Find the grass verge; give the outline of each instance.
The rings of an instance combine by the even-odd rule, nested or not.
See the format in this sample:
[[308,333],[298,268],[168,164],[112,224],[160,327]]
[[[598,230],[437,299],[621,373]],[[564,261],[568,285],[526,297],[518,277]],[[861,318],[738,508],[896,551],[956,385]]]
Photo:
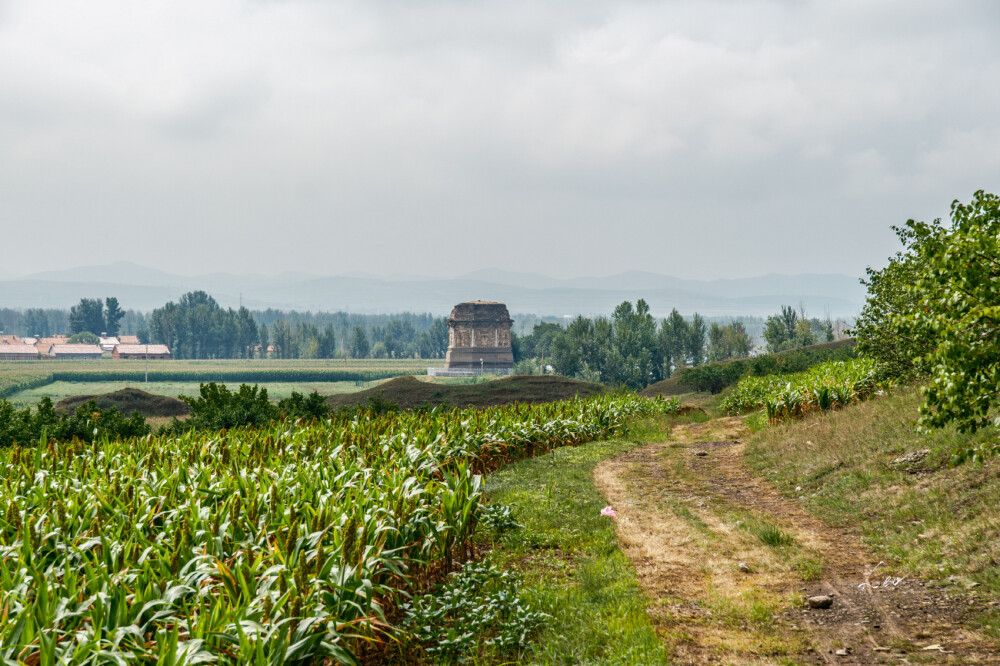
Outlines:
[[[787,494],[800,497],[804,508],[835,525],[852,526],[879,556],[938,585],[963,592],[975,587],[996,599],[1000,594],[1000,459],[952,467],[949,462],[953,449],[997,440],[997,430],[990,428],[968,436],[947,428],[922,436],[914,428],[921,397],[916,389],[904,389],[889,397],[762,430],[754,435],[748,445],[746,459],[751,468],[766,477]],[[986,634],[1000,639],[1000,614],[995,609],[982,617]]]
[[525,577],[525,592],[532,605],[552,616],[525,657],[526,662],[545,664],[601,663],[606,664],[667,664],[667,656],[646,611],[648,602],[637,582],[632,566],[619,547],[613,519],[600,515],[606,501],[595,488],[590,474],[599,462],[636,447],[638,440],[616,440],[558,449],[550,454],[512,465],[486,478],[486,489],[491,503],[511,505],[516,520],[524,526],[493,542],[495,560],[504,566],[521,571]]

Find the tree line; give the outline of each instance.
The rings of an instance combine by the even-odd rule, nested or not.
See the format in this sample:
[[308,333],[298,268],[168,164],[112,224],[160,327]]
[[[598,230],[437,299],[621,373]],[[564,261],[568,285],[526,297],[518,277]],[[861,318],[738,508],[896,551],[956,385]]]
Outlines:
[[[208,293],[197,291],[183,295],[177,303],[170,302],[151,313],[146,334],[151,342],[167,344],[178,358],[275,358],[284,359],[307,358],[437,358],[445,355],[447,344],[447,325],[443,319],[422,315],[403,314],[393,317],[382,315],[366,316],[341,313],[326,316],[292,312],[284,319],[277,316],[278,311],[251,312],[246,307],[223,309]],[[348,329],[350,321],[358,322]]]
[[92,335],[136,335],[141,343],[166,344],[175,358],[388,358],[443,358],[448,346],[448,324],[444,318],[425,313],[369,314],[346,312],[303,312],[270,309],[258,310],[223,308],[205,291],[192,291],[148,313],[123,309],[116,298],[85,298],[68,310],[33,308],[22,310],[0,307],[0,332],[26,336],[70,335],[79,341],[93,341]]
[[225,358],[442,358],[446,354],[448,331],[446,319],[423,313],[371,314],[338,312],[328,313],[223,308],[205,291],[192,291],[148,313],[122,309],[116,297],[83,299],[69,310],[53,309],[0,309],[0,332],[26,336],[71,335],[76,340],[92,340],[91,335],[137,335],[140,342],[167,344],[175,358],[190,359]]
[[[575,378],[638,389],[670,377],[679,370],[701,366],[705,364],[749,357],[754,350],[754,341],[743,321],[713,322],[709,324],[697,313],[687,319],[675,309],[664,319],[657,321],[645,300],[639,299],[634,306],[629,300],[621,303],[609,317],[578,317],[565,327],[553,322],[538,322],[529,335],[511,337],[516,363],[515,372],[533,373],[548,371]],[[776,352],[834,340],[834,324],[829,320],[810,319],[790,306],[783,306],[781,311],[764,321],[763,334],[769,351]]]
[[749,355],[752,345],[741,322],[725,324],[714,323],[709,327],[697,312],[688,321],[675,308],[666,319],[658,322],[651,313],[647,302],[640,298],[634,305],[628,300],[618,305],[610,317],[600,316],[593,318],[578,317],[564,328],[554,323],[538,323],[531,334],[512,339],[517,370],[529,371],[551,368],[557,374],[613,385],[622,385],[637,389],[669,377],[679,368],[700,365],[709,356],[716,360]]
[[[192,291],[148,313],[122,309],[116,298],[85,299],[69,310],[0,310],[0,331],[26,335],[49,335],[65,332],[80,340],[91,340],[90,335],[136,334],[141,342],[166,344],[177,359],[243,358],[443,358],[447,352],[448,330],[446,319],[428,314],[407,313],[375,315],[343,312],[327,313],[223,308],[205,291]],[[670,377],[675,369],[748,356],[754,348],[752,330],[761,331],[770,353],[834,339],[834,328],[830,320],[809,319],[788,305],[765,321],[752,317],[730,322],[708,322],[696,312],[689,320],[675,309],[659,323],[650,313],[648,304],[640,299],[636,304],[624,302],[608,317],[578,318],[565,327],[556,322],[528,315],[535,323],[530,335],[512,335],[513,353],[523,372],[550,365],[558,374],[637,387]]]

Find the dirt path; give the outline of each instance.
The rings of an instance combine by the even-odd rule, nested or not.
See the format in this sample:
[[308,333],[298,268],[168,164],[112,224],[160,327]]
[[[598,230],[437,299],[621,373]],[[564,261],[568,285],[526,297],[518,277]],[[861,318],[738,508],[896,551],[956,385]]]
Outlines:
[[[653,603],[650,609],[677,663],[773,664],[1000,663],[1000,655],[993,654],[968,626],[970,611],[978,605],[974,593],[964,598],[947,595],[885,566],[865,550],[854,533],[830,528],[801,509],[794,498],[786,498],[743,467],[742,423],[735,417],[676,427],[669,441],[642,447],[598,466],[593,474],[598,488],[616,510],[619,537]],[[810,609],[808,597],[832,594],[833,602],[829,609]]]

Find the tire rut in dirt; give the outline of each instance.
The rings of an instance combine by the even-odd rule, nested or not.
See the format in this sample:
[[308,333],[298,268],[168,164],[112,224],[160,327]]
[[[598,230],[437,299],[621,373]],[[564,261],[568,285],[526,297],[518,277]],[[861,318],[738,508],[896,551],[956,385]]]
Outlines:
[[[635,479],[643,494],[664,493],[689,503],[729,505],[781,526],[822,556],[823,566],[819,579],[806,583],[790,577],[782,583],[784,594],[800,593],[804,597],[831,595],[834,600],[830,609],[790,608],[775,617],[791,634],[804,635],[812,649],[792,655],[801,662],[853,664],[897,663],[915,653],[936,663],[1000,663],[999,659],[967,627],[977,604],[975,597],[950,596],[929,588],[913,577],[886,580],[885,571],[877,567],[878,560],[865,550],[854,531],[829,527],[802,509],[795,498],[787,498],[743,467],[743,442],[731,439],[651,445],[633,450],[595,470],[595,481],[609,499],[624,506],[619,532],[644,586],[657,603],[666,595],[673,602],[653,612],[668,626],[707,622],[701,604],[685,602],[683,578],[698,579],[697,562],[678,557],[660,563],[652,561],[668,544],[655,548],[638,540],[662,538],[671,517],[651,514],[647,503],[637,512],[627,508],[638,498],[629,495],[627,477]],[[674,656],[682,663],[705,663],[718,660],[723,655],[693,644]],[[729,663],[765,663],[757,653],[722,657]],[[679,455],[686,478],[677,478],[668,463],[676,463]],[[942,646],[941,650],[923,651],[934,644]]]

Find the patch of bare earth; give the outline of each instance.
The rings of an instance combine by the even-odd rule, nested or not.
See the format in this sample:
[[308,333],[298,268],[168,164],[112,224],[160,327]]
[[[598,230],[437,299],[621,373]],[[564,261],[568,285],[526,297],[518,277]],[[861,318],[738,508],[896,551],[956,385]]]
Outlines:
[[[651,601],[650,611],[676,663],[747,664],[802,663],[874,664],[879,663],[1000,663],[1000,656],[968,625],[979,604],[974,592],[962,598],[931,589],[919,580],[889,569],[863,547],[853,532],[827,526],[745,469],[743,462],[743,427],[740,419],[728,418],[677,427],[669,441],[642,447],[598,466],[594,472],[595,483],[617,512],[617,533]],[[829,609],[810,609],[807,598],[822,595],[834,597]]]

